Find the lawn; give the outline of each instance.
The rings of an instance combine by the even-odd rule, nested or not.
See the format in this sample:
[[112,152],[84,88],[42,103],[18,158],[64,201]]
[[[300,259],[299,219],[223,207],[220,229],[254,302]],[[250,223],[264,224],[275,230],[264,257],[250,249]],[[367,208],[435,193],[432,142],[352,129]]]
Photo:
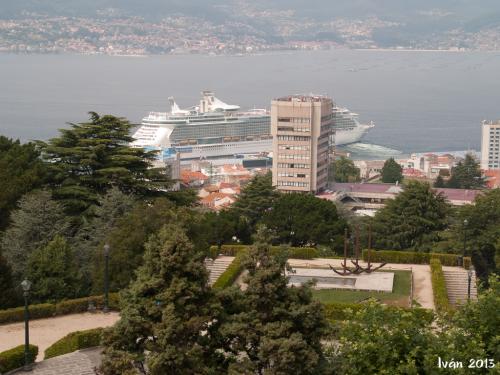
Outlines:
[[382,272],[394,272],[394,279],[393,292],[391,293],[386,292],[364,291],[359,291],[336,289],[331,289],[313,290],[313,297],[323,303],[337,302],[356,303],[368,298],[374,298],[385,304],[407,307],[410,293],[411,277],[411,271],[404,271],[398,270],[396,271],[379,271]]

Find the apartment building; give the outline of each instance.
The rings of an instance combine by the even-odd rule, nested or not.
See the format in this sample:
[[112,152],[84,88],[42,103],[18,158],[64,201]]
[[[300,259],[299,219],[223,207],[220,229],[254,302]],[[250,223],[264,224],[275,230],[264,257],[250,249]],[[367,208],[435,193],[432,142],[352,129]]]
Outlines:
[[271,104],[271,131],[273,138],[273,184],[278,190],[288,192],[310,192],[315,193],[325,190],[328,184],[328,172],[331,152],[334,145],[332,119],[333,101],[329,97],[310,95],[292,95],[273,100]]
[[481,153],[481,170],[500,169],[500,119],[495,122],[491,121],[490,122],[484,121],[482,123],[482,130]]

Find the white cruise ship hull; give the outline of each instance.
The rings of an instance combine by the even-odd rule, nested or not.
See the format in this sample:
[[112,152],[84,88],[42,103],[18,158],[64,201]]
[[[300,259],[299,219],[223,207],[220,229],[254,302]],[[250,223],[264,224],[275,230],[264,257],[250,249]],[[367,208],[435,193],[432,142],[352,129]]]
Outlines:
[[340,129],[337,129],[335,135],[335,143],[337,146],[349,144],[359,142],[366,132],[374,126],[372,125],[359,125],[353,129],[348,129],[344,130]]
[[185,146],[180,146],[173,148],[171,152],[179,152],[181,160],[211,158],[225,156],[230,156],[242,154],[252,154],[264,152],[272,152],[272,139],[267,139],[267,140],[233,142],[213,144]]

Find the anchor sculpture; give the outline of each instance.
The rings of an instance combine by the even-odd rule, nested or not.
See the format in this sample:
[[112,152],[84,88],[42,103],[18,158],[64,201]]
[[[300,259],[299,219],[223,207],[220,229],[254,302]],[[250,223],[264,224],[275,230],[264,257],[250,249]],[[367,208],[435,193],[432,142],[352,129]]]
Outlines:
[[360,227],[356,226],[355,237],[355,242],[354,246],[355,252],[355,258],[349,261],[354,265],[354,268],[348,266],[347,261],[347,256],[349,244],[348,235],[347,229],[345,229],[344,238],[344,259],[341,264],[342,268],[341,271],[337,270],[333,266],[329,265],[330,269],[336,273],[341,276],[345,276],[353,274],[371,273],[381,268],[388,263],[382,263],[378,266],[373,266],[371,262],[371,223],[369,226],[368,247],[367,258],[367,267],[362,267],[359,263],[359,228]]

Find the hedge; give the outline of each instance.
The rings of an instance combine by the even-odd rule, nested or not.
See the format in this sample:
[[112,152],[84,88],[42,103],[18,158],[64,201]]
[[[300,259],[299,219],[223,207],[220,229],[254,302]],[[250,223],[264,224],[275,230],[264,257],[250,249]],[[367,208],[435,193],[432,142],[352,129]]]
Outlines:
[[[454,254],[432,253],[416,252],[396,251],[376,250],[371,250],[370,260],[374,262],[400,263],[409,264],[429,264],[432,258],[439,259],[442,265],[449,266],[458,266],[460,257],[460,256]],[[367,262],[368,256],[368,250],[364,249],[362,253],[362,259]]]
[[100,345],[103,328],[96,328],[83,331],[77,331],[69,334],[56,342],[46,349],[44,355],[44,359],[48,359],[54,357],[73,352],[77,350],[98,346]]
[[446,283],[440,260],[436,258],[432,258],[430,262],[431,276],[432,286],[434,298],[434,302],[437,312],[450,312],[451,308],[448,297]]
[[[25,365],[24,349],[25,345],[21,345],[6,351],[0,353],[0,374],[4,373],[20,368]],[[28,359],[29,363],[33,363],[38,355],[38,347],[34,345],[29,345],[29,351]]]
[[[282,249],[287,249],[289,258],[300,259],[313,259],[319,257],[319,252],[316,248],[306,247],[294,247],[284,248],[280,246],[272,246],[270,250],[274,253],[278,253],[284,250]],[[235,256],[241,252],[249,249],[250,245],[222,245],[220,249],[216,246],[211,246],[209,252],[210,250],[210,256],[214,259],[220,254],[228,256]]]
[[244,253],[243,251],[240,251],[232,262],[227,268],[219,277],[213,285],[213,288],[225,288],[231,286],[235,281],[241,273],[243,271],[242,260]]
[[[355,316],[357,312],[367,306],[361,303],[339,303],[331,303],[323,304],[324,308],[324,315],[326,319],[332,322],[335,321],[352,320]],[[407,310],[414,314],[417,314],[420,319],[424,320],[430,324],[434,318],[434,314],[432,310],[421,308],[415,308],[407,309],[402,307],[390,306],[386,306],[387,310],[390,311]]]
[[[98,309],[102,309],[104,305],[104,296],[91,296],[77,299],[63,301],[53,304],[49,303],[30,305],[29,308],[30,319],[34,319],[47,318],[59,315],[63,315],[75,313],[87,312],[90,302]],[[0,311],[0,324],[16,322],[24,320],[24,307],[18,307]],[[119,298],[117,293],[109,293],[109,308],[117,311]]]

